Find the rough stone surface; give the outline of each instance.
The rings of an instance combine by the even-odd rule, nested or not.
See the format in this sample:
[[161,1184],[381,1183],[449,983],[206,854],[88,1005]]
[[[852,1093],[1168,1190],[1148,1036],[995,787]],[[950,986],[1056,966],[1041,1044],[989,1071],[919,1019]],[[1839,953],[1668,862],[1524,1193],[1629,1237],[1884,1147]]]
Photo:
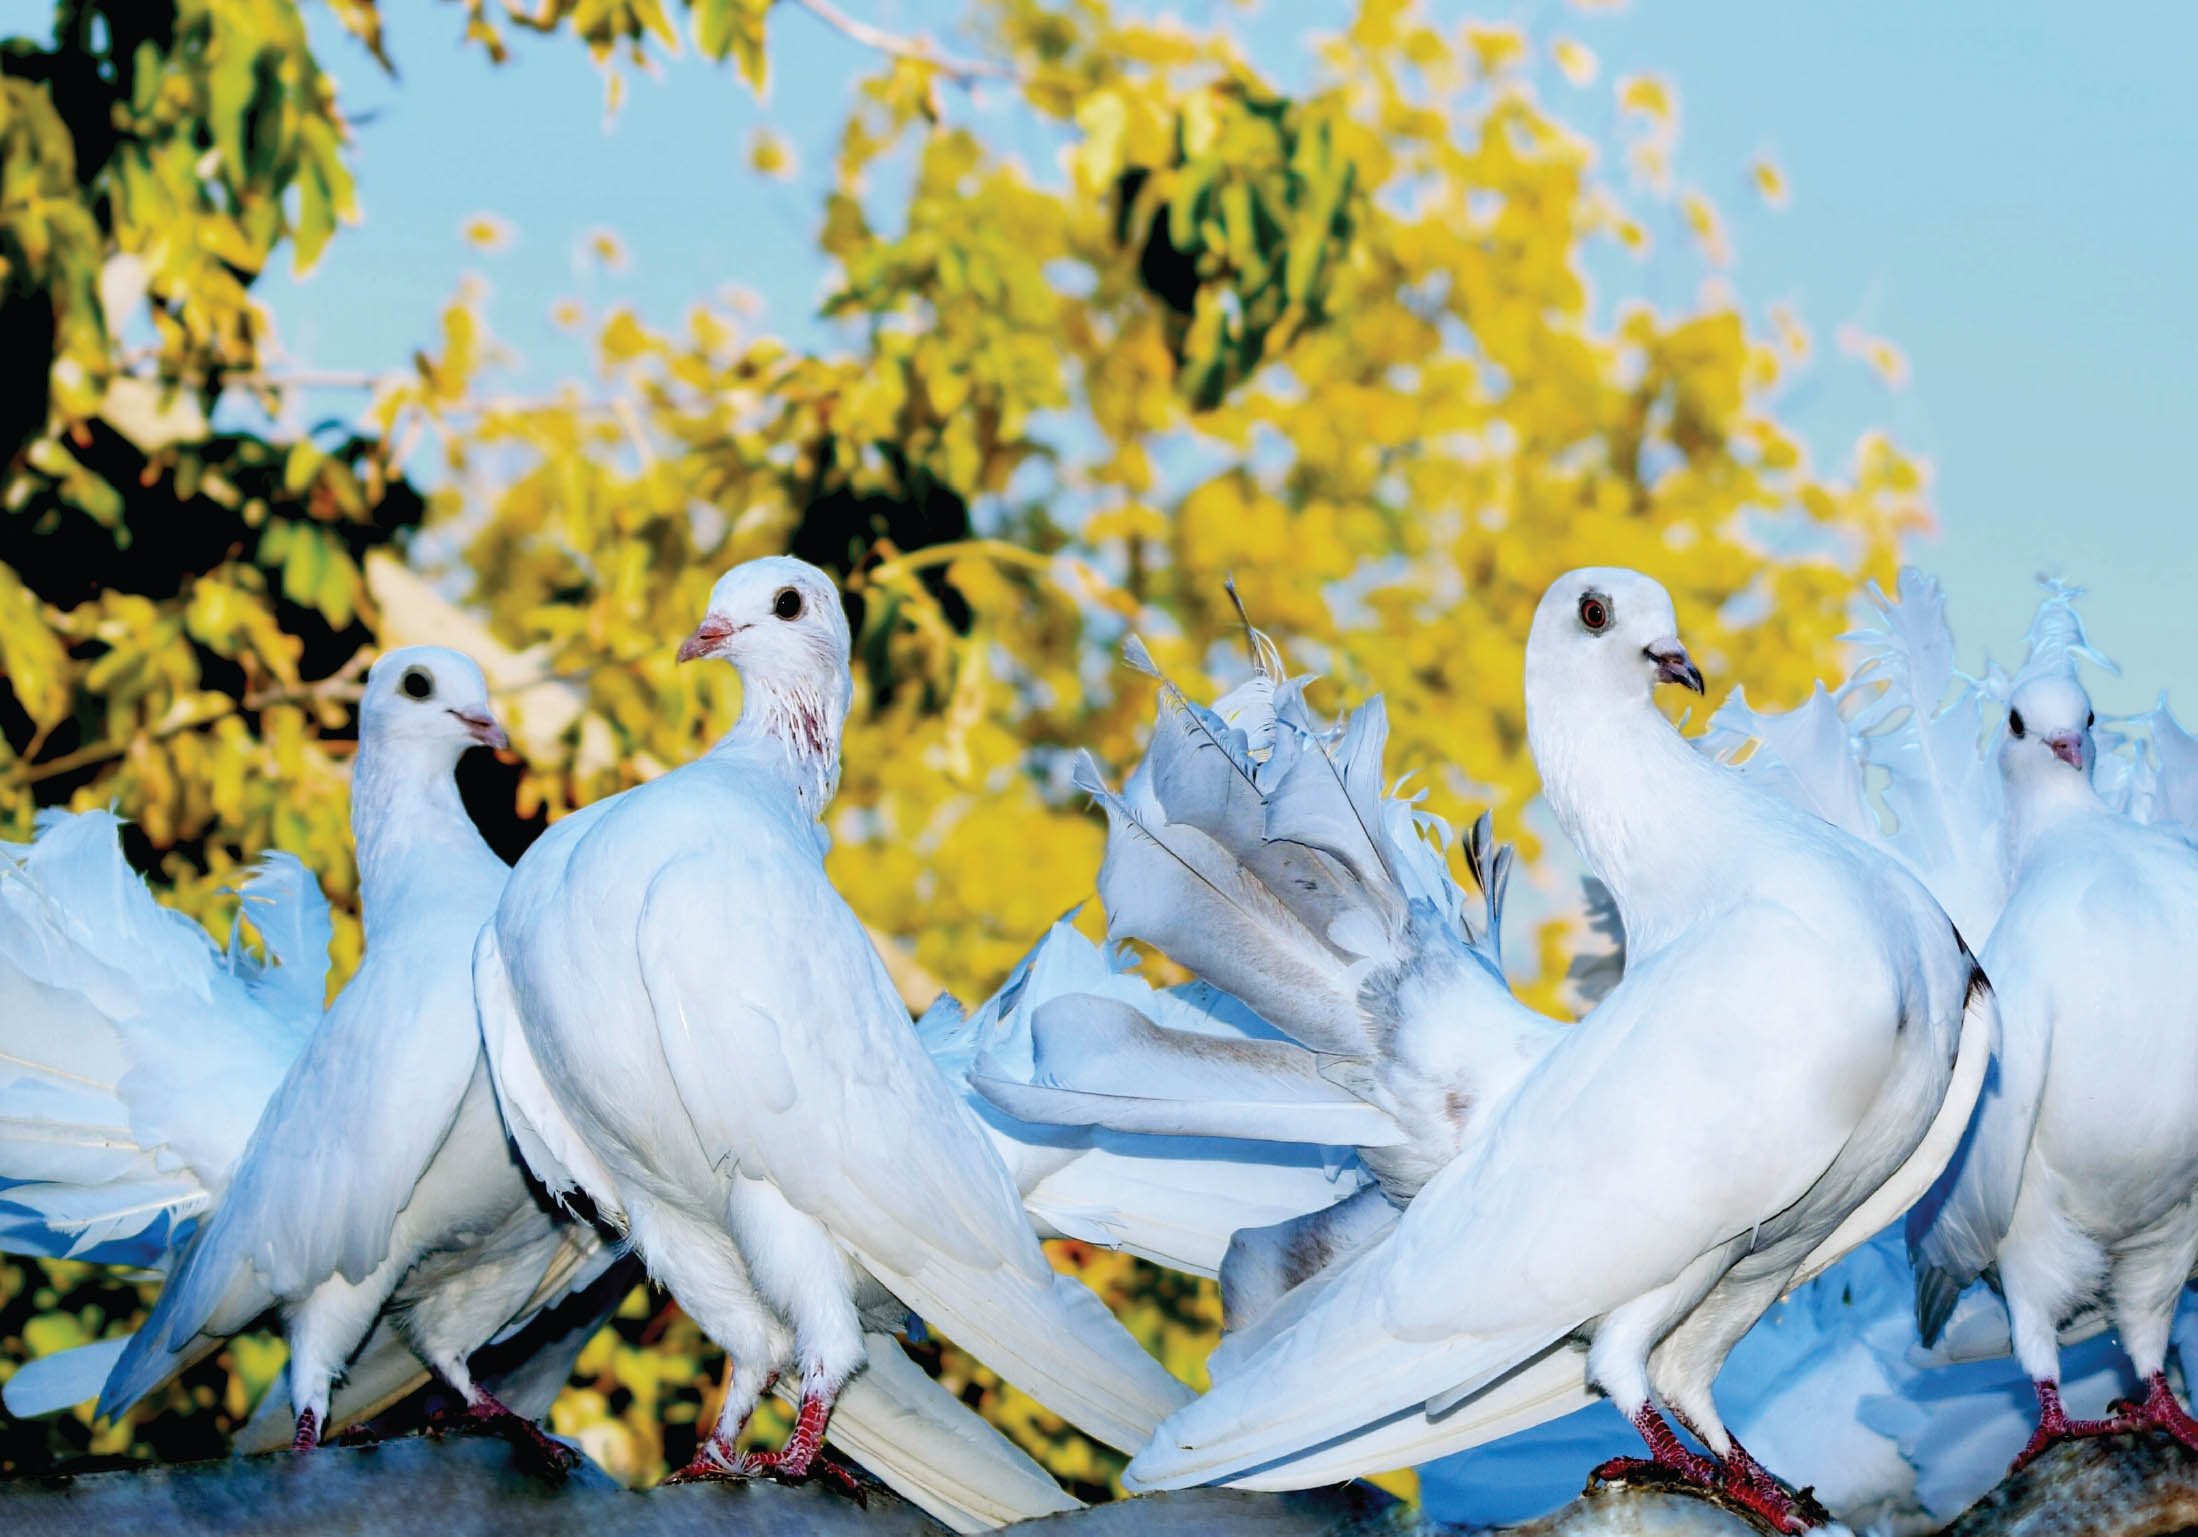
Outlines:
[[2162,1433],[2150,1432],[2075,1440],[2054,1445],[2021,1472],[2010,1477],[1945,1528],[1940,1537],[2165,1537],[2198,1531],[2198,1455]]
[[[873,1487],[862,1504],[827,1484],[704,1484],[633,1493],[587,1463],[562,1484],[546,1482],[514,1462],[512,1448],[489,1436],[450,1436],[199,1463],[0,1482],[0,1534],[23,1537],[290,1537],[299,1534],[522,1533],[537,1537],[939,1537],[946,1529],[884,1490]],[[2171,1537],[2198,1532],[2198,1455],[2160,1434],[2064,1443],[2003,1484],[1947,1528],[1941,1537]],[[1153,1496],[1026,1523],[1012,1530],[1032,1537],[1466,1537],[1459,1529],[1438,1527],[1369,1485],[1282,1495],[1203,1489]],[[1595,1489],[1554,1514],[1507,1531],[1507,1537],[1750,1537],[1762,1527],[1724,1508],[1676,1491],[1611,1487]]]
[[530,1537],[679,1537],[751,1533],[775,1537],[936,1537],[946,1529],[885,1491],[872,1491],[865,1506],[823,1485],[788,1487],[768,1483],[692,1485],[635,1494],[586,1462],[562,1484],[546,1482],[515,1465],[510,1447],[492,1437],[413,1438],[360,1447],[330,1446],[305,1456],[285,1452],[228,1460],[0,1483],[0,1530],[15,1537],[242,1537],[248,1534],[297,1534],[525,1533]]

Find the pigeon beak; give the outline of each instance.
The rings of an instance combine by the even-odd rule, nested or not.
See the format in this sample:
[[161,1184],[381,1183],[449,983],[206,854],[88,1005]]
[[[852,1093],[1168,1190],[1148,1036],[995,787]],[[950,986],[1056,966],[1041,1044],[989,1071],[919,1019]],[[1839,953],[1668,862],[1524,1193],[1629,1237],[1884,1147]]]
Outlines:
[[2045,736],[2044,742],[2054,756],[2070,766],[2080,771],[2084,768],[2084,742],[2081,733],[2064,733]]
[[449,713],[461,723],[475,742],[497,751],[508,751],[511,745],[507,734],[493,718],[484,713],[474,713],[453,709]]
[[1703,676],[1679,640],[1675,637],[1653,643],[1644,649],[1644,654],[1656,667],[1656,681],[1660,683],[1678,683],[1699,695],[1704,693],[1705,686]]
[[726,620],[716,616],[709,616],[681,646],[677,654],[677,662],[682,663],[714,655],[735,631],[736,627]]

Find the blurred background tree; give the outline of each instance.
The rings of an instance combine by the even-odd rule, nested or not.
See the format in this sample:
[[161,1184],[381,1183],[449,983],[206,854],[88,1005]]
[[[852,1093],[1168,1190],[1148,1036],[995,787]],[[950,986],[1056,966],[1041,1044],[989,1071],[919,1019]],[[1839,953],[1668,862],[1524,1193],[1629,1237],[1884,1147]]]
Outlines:
[[[1754,332],[1723,273],[1732,256],[1718,210],[1678,179],[1675,94],[1647,76],[1614,81],[1615,141],[1597,143],[1554,117],[1532,85],[1540,58],[1577,81],[1596,71],[1583,44],[1499,22],[1444,26],[1399,0],[1362,0],[1298,96],[1281,95],[1229,35],[1147,23],[1100,0],[973,0],[982,58],[864,30],[879,65],[857,83],[816,234],[835,346],[798,351],[719,303],[658,331],[627,310],[559,316],[592,332],[598,379],[531,401],[485,389],[499,356],[476,291],[464,289],[379,378],[364,413],[291,437],[271,426],[311,379],[270,366],[250,284],[281,252],[304,266],[354,211],[344,122],[290,0],[64,0],[51,37],[0,51],[0,316],[15,376],[0,427],[0,829],[23,838],[38,807],[115,805],[136,823],[131,852],[178,905],[225,928],[224,882],[264,847],[300,853],[339,905],[339,972],[358,954],[344,787],[353,683],[365,647],[436,638],[483,657],[521,752],[465,770],[469,805],[511,856],[550,818],[694,757],[738,708],[732,673],[672,663],[716,573],[749,556],[790,549],[839,575],[857,635],[857,698],[833,829],[832,875],[883,941],[912,1005],[940,985],[981,998],[1054,917],[1088,897],[1103,830],[1066,784],[1075,747],[1126,768],[1152,706],[1151,685],[1111,660],[1132,629],[1194,694],[1241,667],[1225,576],[1333,708],[1388,693],[1394,769],[1418,773],[1452,820],[1493,806],[1500,831],[1536,851],[1519,676],[1527,617],[1546,582],[1579,563],[1635,564],[1667,581],[1704,671],[1767,707],[1797,703],[1834,655],[1859,580],[1891,577],[1900,540],[1929,523],[1922,469],[1878,436],[1820,468],[1780,408],[1813,347],[1796,315]],[[719,1362],[677,1310],[641,1291],[584,1356],[554,1419],[623,1477],[647,1480],[688,1456]],[[687,44],[762,83],[776,14],[767,0],[466,5],[466,39],[501,59],[512,27],[573,35],[609,69]],[[212,1451],[280,1364],[280,1343],[251,1337],[121,1425],[5,1423],[0,1468]],[[140,1317],[139,1284],[85,1266],[0,1267],[0,1370]],[[1058,1245],[1171,1367],[1196,1383],[1219,1321],[1213,1288]],[[932,1368],[1086,1494],[1109,1488],[1120,1464],[953,1350],[931,1345]],[[1590,288],[1587,271],[1648,254],[1657,228],[1686,230],[1698,291],[1669,312]],[[969,90],[1004,93],[1063,163],[1040,177],[970,124]],[[1529,995],[1557,1009],[1567,925],[1549,922]],[[332,0],[344,29],[380,59],[382,18],[370,0]]]

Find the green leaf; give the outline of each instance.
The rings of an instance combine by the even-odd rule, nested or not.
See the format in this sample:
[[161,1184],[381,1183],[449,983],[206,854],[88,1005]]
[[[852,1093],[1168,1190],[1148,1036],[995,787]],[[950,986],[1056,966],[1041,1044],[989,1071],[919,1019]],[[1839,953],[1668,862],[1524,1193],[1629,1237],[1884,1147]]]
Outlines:
[[327,458],[310,440],[300,440],[291,447],[285,459],[282,480],[283,489],[294,497],[303,496],[318,475]]
[[40,728],[56,725],[69,711],[71,694],[66,649],[47,623],[43,607],[10,567],[0,563],[0,667],[21,708]]

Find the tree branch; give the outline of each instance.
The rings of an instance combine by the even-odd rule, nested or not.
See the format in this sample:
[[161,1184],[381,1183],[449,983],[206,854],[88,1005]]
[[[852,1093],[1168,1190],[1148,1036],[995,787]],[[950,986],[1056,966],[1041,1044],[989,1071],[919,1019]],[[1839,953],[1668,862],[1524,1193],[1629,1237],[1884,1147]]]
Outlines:
[[336,672],[311,684],[247,692],[241,699],[224,699],[215,705],[172,720],[123,741],[97,743],[43,763],[21,764],[10,778],[18,785],[30,785],[125,755],[137,741],[160,741],[210,725],[243,709],[257,711],[276,704],[333,701],[353,702],[361,697],[362,685],[356,680],[373,661],[373,649],[364,646]]
[[945,54],[927,39],[890,33],[848,15],[828,0],[791,0],[795,4],[850,40],[888,55],[927,64],[949,80],[965,87],[982,78],[1021,83],[1022,77],[1007,66],[981,60],[965,59]]

